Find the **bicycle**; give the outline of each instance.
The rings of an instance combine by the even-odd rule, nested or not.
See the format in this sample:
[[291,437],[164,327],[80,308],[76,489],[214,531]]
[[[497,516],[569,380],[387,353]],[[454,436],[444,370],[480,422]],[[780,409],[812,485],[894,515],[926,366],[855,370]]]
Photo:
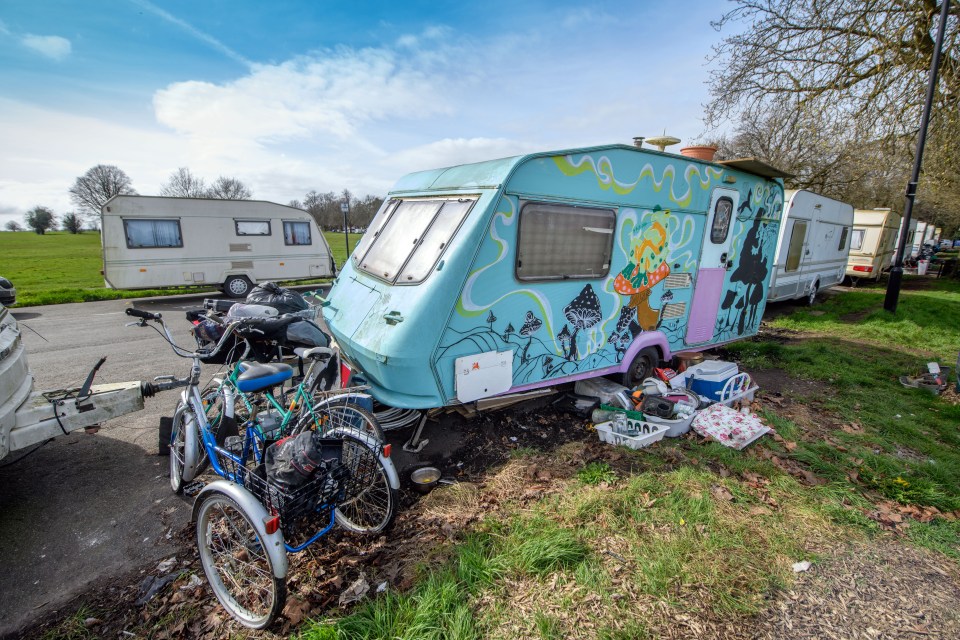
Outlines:
[[[378,532],[390,525],[396,511],[399,480],[389,455],[389,447],[368,433],[349,426],[329,427],[316,442],[324,457],[320,469],[304,485],[291,488],[271,482],[263,461],[264,445],[255,419],[248,419],[234,447],[219,442],[208,420],[200,390],[200,358],[216,353],[232,335],[242,329],[242,323],[231,324],[213,350],[186,351],[176,344],[159,314],[127,308],[127,314],[141,319],[133,325],[146,326],[149,319],[161,325],[166,340],[177,355],[194,360],[189,377],[181,379],[166,375],[156,379],[155,389],[183,387],[171,434],[171,484],[194,479],[206,462],[220,478],[201,489],[192,508],[203,570],[219,602],[241,624],[258,630],[269,626],[284,604],[288,554],[302,551],[328,533],[337,523],[351,531]],[[244,393],[266,389],[290,377],[280,367],[248,375],[249,386]],[[232,399],[225,395],[224,410]]]

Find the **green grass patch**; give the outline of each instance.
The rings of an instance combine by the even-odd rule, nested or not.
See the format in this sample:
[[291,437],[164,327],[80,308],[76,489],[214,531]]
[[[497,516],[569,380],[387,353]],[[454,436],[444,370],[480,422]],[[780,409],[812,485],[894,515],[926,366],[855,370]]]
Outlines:
[[[204,288],[175,287],[155,290],[121,291],[105,288],[102,274],[102,258],[99,232],[85,232],[81,234],[71,234],[64,232],[52,232],[41,235],[19,231],[18,233],[0,233],[0,275],[11,280],[17,289],[17,307],[102,300],[136,298],[159,295],[171,295],[204,291]],[[342,265],[347,257],[343,233],[323,232],[337,264]],[[355,247],[362,234],[350,234],[350,248]],[[218,291],[215,287],[208,291]]]
[[955,362],[960,341],[960,283],[954,280],[937,280],[937,286],[922,290],[901,290],[896,314],[891,314],[883,309],[885,289],[876,288],[852,291],[830,297],[822,303],[810,308],[797,308],[792,314],[772,320],[769,325],[778,328],[824,334],[837,338],[853,339],[877,345],[891,346],[934,355],[948,362]]
[[592,485],[600,484],[601,482],[612,483],[616,478],[616,473],[613,471],[608,463],[595,461],[587,464],[577,472],[577,477],[582,483]]

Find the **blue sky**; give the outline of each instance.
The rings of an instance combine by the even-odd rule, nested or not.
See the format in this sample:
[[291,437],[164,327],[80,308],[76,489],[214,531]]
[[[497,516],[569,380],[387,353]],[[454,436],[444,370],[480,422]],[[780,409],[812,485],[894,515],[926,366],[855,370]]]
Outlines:
[[199,0],[3,0],[0,9],[0,222],[19,218],[34,205],[50,206],[59,214],[72,210],[67,191],[77,176],[99,163],[122,167],[140,194],[155,194],[173,171],[184,165],[209,182],[224,174],[242,179],[258,198],[285,203],[312,190],[384,195],[399,177],[411,171],[538,151],[619,142],[666,132],[690,142],[703,133],[701,114],[710,68],[705,59],[720,36],[710,25],[729,6],[721,1],[583,3],[564,0],[521,2],[366,2]]

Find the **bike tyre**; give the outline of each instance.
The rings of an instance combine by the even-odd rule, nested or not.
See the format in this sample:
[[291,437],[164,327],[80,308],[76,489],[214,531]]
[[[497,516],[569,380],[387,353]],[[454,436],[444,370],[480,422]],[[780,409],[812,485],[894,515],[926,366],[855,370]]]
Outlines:
[[[207,495],[198,510],[196,522],[197,543],[202,566],[211,590],[228,613],[241,624],[252,629],[264,629],[273,622],[285,604],[286,596],[285,581],[275,577],[272,561],[265,549],[264,542],[254,526],[251,517],[231,498],[222,492],[214,491]],[[242,576],[233,575],[244,566],[252,570],[257,583],[252,585]],[[222,575],[231,579],[224,582]]]
[[341,464],[346,465],[350,471],[344,498],[335,508],[335,518],[338,525],[349,532],[367,535],[379,534],[389,528],[395,518],[398,502],[398,491],[390,484],[390,477],[379,454],[379,450],[358,437],[345,433],[338,436],[343,442],[341,453]]
[[358,405],[350,402],[341,402],[315,409],[314,414],[318,414],[318,420],[314,420],[312,416],[304,416],[297,427],[296,432],[312,428],[318,421],[322,423],[321,434],[328,433],[334,430],[352,430],[367,434],[382,444],[385,440],[385,434],[376,417],[370,412]]

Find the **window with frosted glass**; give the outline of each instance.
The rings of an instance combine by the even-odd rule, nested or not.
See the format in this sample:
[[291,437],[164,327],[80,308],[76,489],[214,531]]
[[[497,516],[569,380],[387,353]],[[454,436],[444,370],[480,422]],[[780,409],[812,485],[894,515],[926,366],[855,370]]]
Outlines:
[[516,274],[519,280],[543,280],[577,278],[597,278],[606,276],[609,272],[616,216],[613,210],[544,203],[526,203],[521,209],[518,232]]
[[175,219],[136,219],[136,220],[123,220],[125,231],[127,248],[176,248],[183,247],[182,237],[179,220]]
[[270,222],[267,220],[235,220],[236,235],[241,236],[267,236],[271,235]]
[[354,253],[354,262],[364,271],[388,282],[400,284],[413,284],[421,281],[427,277],[454,236],[476,199],[472,198],[452,199],[434,199],[397,200],[395,205],[381,210],[365,237],[369,236],[369,241],[360,243]]

